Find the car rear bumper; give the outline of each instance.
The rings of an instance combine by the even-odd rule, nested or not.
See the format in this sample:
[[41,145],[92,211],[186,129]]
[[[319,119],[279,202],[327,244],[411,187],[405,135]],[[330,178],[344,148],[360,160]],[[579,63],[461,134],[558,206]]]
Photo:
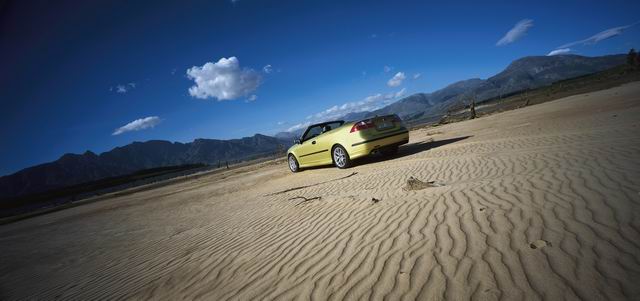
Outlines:
[[404,130],[379,137],[374,138],[354,143],[353,143],[348,151],[350,158],[353,159],[371,154],[372,152],[376,151],[381,148],[394,145],[398,145],[397,146],[408,143],[409,138],[409,134],[408,130],[404,129]]

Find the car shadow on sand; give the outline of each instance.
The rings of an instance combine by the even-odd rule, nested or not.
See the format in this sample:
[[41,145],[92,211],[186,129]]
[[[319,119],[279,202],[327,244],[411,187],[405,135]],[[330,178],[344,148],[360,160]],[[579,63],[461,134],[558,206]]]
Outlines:
[[436,148],[453,143],[464,140],[472,136],[463,136],[459,137],[441,140],[429,140],[406,144],[400,147],[396,154],[392,155],[375,154],[358,159],[354,160],[355,165],[361,165],[366,164],[386,161],[413,155],[419,153]]
[[[364,157],[354,160],[352,167],[391,160],[413,155],[418,153],[453,143],[464,140],[473,136],[463,136],[459,137],[440,140],[430,140],[411,143],[400,146],[398,152],[393,155],[384,155],[379,153]],[[321,166],[304,168],[304,170],[313,170],[327,168],[336,168],[332,165]]]

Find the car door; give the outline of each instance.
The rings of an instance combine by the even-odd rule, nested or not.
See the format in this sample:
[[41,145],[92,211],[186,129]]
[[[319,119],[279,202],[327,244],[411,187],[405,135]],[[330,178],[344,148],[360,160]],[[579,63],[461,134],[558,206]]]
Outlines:
[[328,133],[323,133],[314,139],[316,143],[315,146],[316,154],[314,154],[314,159],[317,164],[332,164],[331,153],[331,146],[333,145],[331,135]]
[[313,165],[318,163],[322,161],[323,155],[326,156],[329,150],[323,148],[322,143],[318,143],[321,137],[321,129],[318,125],[318,127],[313,127],[307,130],[304,138],[303,136],[304,141],[302,141],[299,153],[299,162],[304,165]]
[[323,129],[321,135],[317,137],[316,142],[319,146],[318,150],[326,150],[318,154],[319,155],[318,159],[320,164],[333,164],[332,155],[332,147],[337,143],[336,136],[339,130],[344,123],[343,121],[337,121],[333,122],[330,122],[323,125]]

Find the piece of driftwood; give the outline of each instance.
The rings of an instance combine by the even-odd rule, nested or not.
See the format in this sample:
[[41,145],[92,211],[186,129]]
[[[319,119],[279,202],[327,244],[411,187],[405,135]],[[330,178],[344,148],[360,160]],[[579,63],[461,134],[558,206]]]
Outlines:
[[296,187],[280,191],[265,195],[263,196],[271,196],[286,193],[288,192],[302,189],[319,185],[335,181],[340,180],[351,177],[357,174],[357,172],[354,172],[346,176],[326,181],[314,184]]
[[529,245],[531,249],[539,249],[549,246],[547,247],[552,247],[552,243],[548,241],[540,239],[541,240],[537,240],[530,243],[530,245]]
[[424,182],[417,179],[413,177],[410,177],[406,182],[405,188],[403,189],[408,191],[413,190],[420,190],[432,187],[439,187],[444,186],[444,184],[434,181],[430,181]]

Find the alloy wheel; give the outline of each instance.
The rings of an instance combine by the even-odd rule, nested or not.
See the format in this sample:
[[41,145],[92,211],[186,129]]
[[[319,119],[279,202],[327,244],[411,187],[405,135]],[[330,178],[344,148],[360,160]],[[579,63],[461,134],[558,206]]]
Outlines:
[[336,147],[334,150],[333,154],[334,156],[334,161],[338,167],[344,167],[346,163],[346,155],[344,151],[341,147]]
[[291,171],[294,172],[296,172],[298,169],[298,165],[296,161],[296,160],[293,155],[290,155],[288,159],[289,166]]

